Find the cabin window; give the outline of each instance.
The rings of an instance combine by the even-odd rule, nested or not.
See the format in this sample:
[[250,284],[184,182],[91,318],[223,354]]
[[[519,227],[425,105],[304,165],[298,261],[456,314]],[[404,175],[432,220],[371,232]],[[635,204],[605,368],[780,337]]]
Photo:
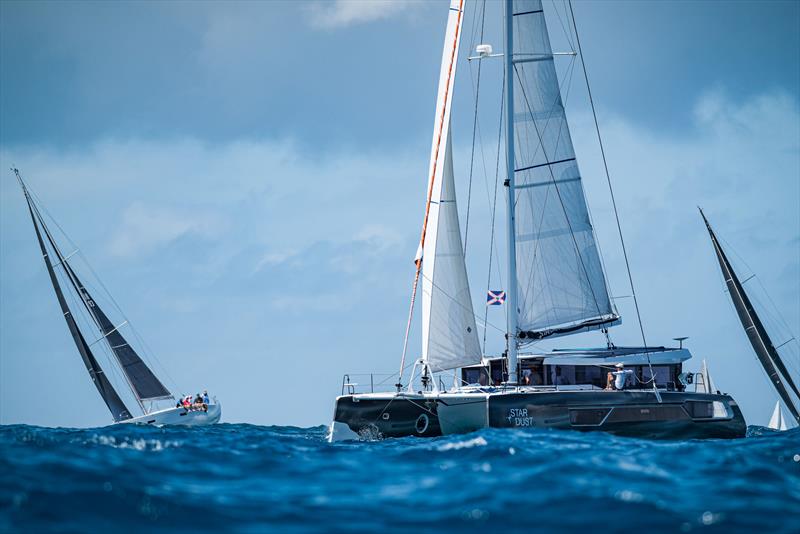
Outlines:
[[575,366],[567,366],[551,365],[549,368],[549,374],[550,384],[555,385],[572,385],[576,384],[576,379]]
[[490,369],[491,385],[500,385],[506,381],[505,368],[505,360],[496,360],[490,362]]
[[672,374],[672,370],[673,366],[667,365],[652,365],[652,375],[650,370],[650,366],[642,366],[642,377],[644,382],[649,382],[654,374],[655,376],[656,387],[669,388],[674,389],[674,380]]
[[480,367],[475,367],[471,368],[462,368],[462,379],[464,384],[467,385],[474,384],[487,385],[488,379],[486,368]]
[[542,385],[544,382],[543,366],[539,361],[535,362],[523,361],[520,363],[519,378],[520,384],[525,385],[534,385],[532,386]]
[[575,374],[576,384],[591,385],[600,388],[605,388],[607,379],[607,371],[601,367],[595,366],[577,366],[575,369]]

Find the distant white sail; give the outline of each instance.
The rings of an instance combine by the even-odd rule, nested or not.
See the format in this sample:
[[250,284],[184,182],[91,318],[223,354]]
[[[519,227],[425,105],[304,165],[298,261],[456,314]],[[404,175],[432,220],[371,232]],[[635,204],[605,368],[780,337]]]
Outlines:
[[463,14],[463,0],[452,0],[445,39],[440,75],[429,172],[430,178],[426,229],[422,250],[417,254],[422,263],[422,358],[435,371],[449,369],[479,362],[481,355],[466,270],[456,201],[450,129],[450,108],[452,100]]
[[702,362],[702,369],[701,374],[703,378],[703,393],[713,394],[717,391],[709,372],[705,358]]
[[780,402],[776,402],[774,411],[768,425],[769,428],[782,431],[787,430],[786,422],[783,416],[781,411]]
[[513,0],[514,104],[515,160],[517,291],[519,316],[518,325],[523,341],[609,326],[619,320],[608,293],[563,105],[541,0]]

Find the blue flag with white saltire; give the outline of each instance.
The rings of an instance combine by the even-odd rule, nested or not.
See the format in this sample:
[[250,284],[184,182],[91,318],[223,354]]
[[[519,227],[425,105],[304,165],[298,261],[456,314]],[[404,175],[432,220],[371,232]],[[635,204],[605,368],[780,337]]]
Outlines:
[[487,296],[487,305],[501,305],[504,303],[506,296],[505,291],[501,290],[489,290]]

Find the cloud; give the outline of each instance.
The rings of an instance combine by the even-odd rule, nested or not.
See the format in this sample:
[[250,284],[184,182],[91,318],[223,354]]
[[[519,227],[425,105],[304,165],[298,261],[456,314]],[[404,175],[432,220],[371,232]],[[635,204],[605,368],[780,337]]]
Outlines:
[[157,206],[146,206],[139,203],[134,203],[125,209],[120,227],[116,231],[110,242],[110,252],[118,256],[127,257],[145,255],[184,236],[191,235],[209,238],[213,238],[221,233],[223,225],[220,219],[209,214],[193,213],[188,213]]
[[331,0],[333,1],[315,2],[309,6],[310,20],[312,26],[325,29],[338,28],[389,18],[399,13],[424,6],[424,2],[409,0]]

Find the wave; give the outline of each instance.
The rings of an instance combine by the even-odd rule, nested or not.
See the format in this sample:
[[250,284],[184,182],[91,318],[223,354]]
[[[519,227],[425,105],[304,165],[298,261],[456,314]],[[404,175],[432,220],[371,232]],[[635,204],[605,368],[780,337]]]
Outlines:
[[551,530],[583,532],[592,529],[615,532],[646,528],[648,532],[769,530],[776,532],[800,532],[800,428],[781,433],[753,426],[744,440],[648,441],[602,434],[536,429],[530,431],[487,429],[468,435],[425,439],[409,438],[327,444],[326,428],[266,427],[242,424],[222,424],[201,428],[116,426],[91,429],[46,428],[18,425],[0,427],[0,531],[50,532],[118,530],[179,531],[406,531]]

